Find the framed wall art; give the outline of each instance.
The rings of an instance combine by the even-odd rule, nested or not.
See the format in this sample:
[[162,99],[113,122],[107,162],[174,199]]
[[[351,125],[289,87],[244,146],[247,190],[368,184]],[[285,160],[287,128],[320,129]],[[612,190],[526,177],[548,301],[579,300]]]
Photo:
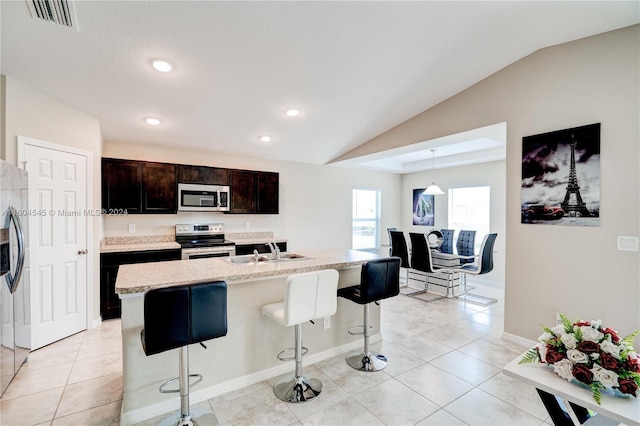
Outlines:
[[599,226],[600,194],[600,122],[589,125],[530,136],[523,137],[521,200],[521,223],[584,226]]
[[434,226],[434,195],[429,195],[423,194],[425,188],[413,190],[413,204],[412,208],[413,214],[413,225]]

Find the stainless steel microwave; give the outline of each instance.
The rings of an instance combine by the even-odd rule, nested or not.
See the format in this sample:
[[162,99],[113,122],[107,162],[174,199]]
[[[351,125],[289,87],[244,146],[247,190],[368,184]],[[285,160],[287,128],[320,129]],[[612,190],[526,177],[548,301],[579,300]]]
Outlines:
[[229,211],[230,193],[230,186],[198,184],[188,184],[178,183],[178,211]]

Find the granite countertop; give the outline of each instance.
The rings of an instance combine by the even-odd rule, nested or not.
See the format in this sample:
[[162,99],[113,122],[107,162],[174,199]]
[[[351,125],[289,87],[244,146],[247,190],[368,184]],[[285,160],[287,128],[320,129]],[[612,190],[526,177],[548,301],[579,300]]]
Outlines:
[[235,283],[324,269],[342,269],[360,265],[369,260],[383,258],[379,255],[350,249],[297,250],[296,253],[310,257],[311,259],[293,260],[274,262],[261,262],[257,264],[233,264],[223,258],[210,258],[135,264],[129,264],[120,266],[116,283],[116,293],[122,295],[143,293],[152,288],[219,280],[223,280],[231,285]]
[[[172,249],[180,249],[181,247],[175,240],[175,235],[152,235],[150,236],[135,236],[113,237],[105,237],[101,242],[100,253],[106,253],[155,250]],[[272,232],[244,232],[240,233],[232,233],[226,234],[226,239],[237,244],[258,244],[270,242],[287,242],[287,239],[279,238],[274,238]]]

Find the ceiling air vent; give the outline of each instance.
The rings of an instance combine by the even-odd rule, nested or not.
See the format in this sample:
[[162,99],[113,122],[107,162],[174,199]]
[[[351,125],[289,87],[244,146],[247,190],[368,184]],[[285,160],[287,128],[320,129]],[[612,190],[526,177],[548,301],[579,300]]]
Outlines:
[[41,19],[72,28],[78,29],[74,5],[72,1],[64,0],[26,0],[28,6],[30,10],[32,17]]

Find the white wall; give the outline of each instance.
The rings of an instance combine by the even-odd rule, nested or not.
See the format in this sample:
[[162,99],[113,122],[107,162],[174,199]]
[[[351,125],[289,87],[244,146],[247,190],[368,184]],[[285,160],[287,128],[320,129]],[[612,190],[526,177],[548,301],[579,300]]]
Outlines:
[[[507,122],[506,195],[506,215],[505,332],[534,340],[540,335],[540,324],[555,324],[555,312],[563,312],[571,318],[600,319],[624,334],[640,328],[640,257],[638,252],[616,251],[616,235],[638,235],[640,228],[639,198],[640,194],[640,97],[640,25],[618,30],[537,51],[429,110],[422,113],[342,157],[346,158],[457,133],[500,122]],[[582,227],[520,224],[522,141],[524,136],[601,122],[601,214],[599,227]]]
[[[88,209],[100,208],[100,158],[102,139],[99,121],[87,114],[20,83],[10,76],[6,76],[4,121],[5,129],[5,160],[13,164],[17,164],[17,137],[22,136],[80,149],[91,152],[93,157],[93,179],[94,185],[92,197],[88,200]],[[100,318],[99,305],[99,244],[101,236],[100,220],[88,217],[90,230],[92,229],[93,242],[92,247],[88,247],[88,259],[93,268],[89,283],[93,289],[92,309],[94,321]]]
[[[299,163],[272,161],[240,157],[223,156],[218,154],[167,148],[130,145],[105,141],[102,156],[107,157],[256,170],[280,172],[280,215],[241,215],[217,213],[179,213],[175,215],[134,215],[118,217],[104,217],[104,236],[173,234],[175,223],[223,222],[227,232],[245,232],[246,222],[250,223],[251,230],[273,231],[276,237],[288,239],[290,250],[310,248],[351,248],[352,187],[367,187],[380,189],[382,193],[382,229],[400,223],[400,176],[381,172],[356,171],[333,166],[319,166]],[[129,234],[127,230],[130,223],[136,224],[136,234]]]
[[[402,175],[402,219],[400,228],[406,232],[428,232],[432,229],[448,228],[448,189],[479,186],[490,186],[490,192],[491,201],[490,208],[490,232],[498,233],[494,249],[494,267],[493,271],[481,277],[495,285],[504,285],[505,277],[505,242],[506,184],[505,180],[506,164],[505,160],[487,163],[451,168],[431,170],[423,172]],[[433,227],[418,226],[412,224],[412,205],[413,189],[426,188],[431,182],[435,182],[446,194],[434,196],[435,218]],[[482,239],[485,235],[477,235],[476,238]]]

